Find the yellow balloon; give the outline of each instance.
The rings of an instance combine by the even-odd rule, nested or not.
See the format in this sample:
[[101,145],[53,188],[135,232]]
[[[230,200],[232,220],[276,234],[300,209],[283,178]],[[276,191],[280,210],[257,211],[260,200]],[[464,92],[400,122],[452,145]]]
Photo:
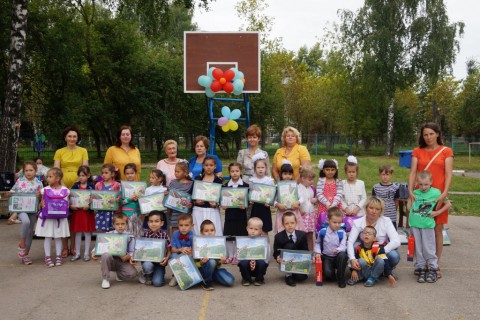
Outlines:
[[238,124],[237,122],[233,120],[229,120],[227,124],[227,126],[231,129],[229,130],[236,131],[238,128]]
[[228,123],[227,124],[221,127],[223,132],[228,132],[230,129]]

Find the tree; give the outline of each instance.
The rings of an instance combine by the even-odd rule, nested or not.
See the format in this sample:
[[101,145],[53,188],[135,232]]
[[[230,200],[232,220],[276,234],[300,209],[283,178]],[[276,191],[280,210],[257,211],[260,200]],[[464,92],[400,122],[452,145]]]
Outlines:
[[343,43],[354,51],[360,51],[365,73],[371,75],[377,89],[379,101],[384,101],[388,104],[387,119],[386,155],[391,155],[393,151],[393,139],[395,108],[395,90],[402,90],[414,83],[419,74],[431,79],[439,75],[454,62],[456,47],[455,41],[457,26],[461,34],[464,24],[449,24],[443,2],[438,0],[402,0],[396,1],[374,0],[366,0],[363,7],[354,14],[349,11],[342,11],[342,24],[341,28]]
[[3,150],[0,160],[0,171],[14,172],[15,170],[17,147],[20,128],[21,111],[22,103],[21,97],[23,92],[23,82],[25,66],[25,58],[26,32],[28,12],[28,0],[14,0],[12,3],[10,36],[9,63],[8,77],[5,97],[5,101],[1,115],[0,124],[0,144]]

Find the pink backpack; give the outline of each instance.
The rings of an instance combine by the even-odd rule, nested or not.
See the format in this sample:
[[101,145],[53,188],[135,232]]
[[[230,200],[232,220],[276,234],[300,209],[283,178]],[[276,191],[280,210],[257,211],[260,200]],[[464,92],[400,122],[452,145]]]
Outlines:
[[57,227],[61,226],[60,225],[60,219],[67,218],[69,215],[69,204],[66,198],[68,194],[68,189],[62,189],[59,194],[55,194],[53,190],[46,188],[44,191],[43,199],[44,201],[44,206],[42,209],[40,217],[43,220],[41,226],[43,227],[46,219],[57,219],[58,223]]

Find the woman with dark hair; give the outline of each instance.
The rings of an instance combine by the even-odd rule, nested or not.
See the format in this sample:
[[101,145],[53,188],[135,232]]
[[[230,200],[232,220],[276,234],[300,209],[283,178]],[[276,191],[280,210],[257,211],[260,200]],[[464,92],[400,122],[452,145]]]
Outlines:
[[[430,172],[433,178],[431,186],[438,189],[442,192],[436,201],[437,205],[435,210],[439,210],[444,205],[444,201],[448,201],[448,192],[452,181],[453,173],[453,153],[452,149],[444,146],[441,131],[438,125],[430,122],[423,125],[420,131],[418,143],[419,147],[414,149],[412,155],[412,159],[408,185],[409,189],[410,198],[413,202],[415,198],[413,191],[416,187],[415,184],[417,173],[426,170]],[[436,252],[439,263],[443,248],[443,232],[444,224],[448,224],[448,211],[447,211],[435,217],[435,223]],[[436,277],[441,278],[440,268],[438,268]]]
[[119,171],[122,180],[126,180],[124,173],[124,168],[126,164],[130,163],[134,163],[137,167],[137,171],[135,177],[135,181],[139,181],[139,178],[141,170],[141,159],[139,149],[134,145],[132,141],[133,137],[132,128],[126,125],[122,125],[116,135],[117,139],[115,145],[110,147],[107,151],[104,160],[104,164],[109,163],[113,164]]
[[63,182],[67,188],[71,188],[78,178],[77,173],[78,168],[83,165],[88,166],[88,154],[86,149],[78,146],[77,144],[81,138],[80,130],[74,126],[68,126],[63,132],[62,138],[67,142],[67,146],[56,151],[54,157],[54,167],[61,169],[63,174]]
[[260,150],[259,145],[262,136],[262,132],[259,126],[254,124],[249,127],[246,131],[245,136],[249,145],[247,149],[243,149],[239,151],[237,158],[237,162],[242,165],[243,170],[242,179],[244,182],[248,183],[249,179],[254,175],[252,158],[255,154],[262,153],[264,154],[267,164],[267,174],[268,176],[270,173],[269,163],[270,165],[269,157],[266,151]]
[[[79,166],[88,166],[88,153],[86,149],[78,146],[77,144],[81,138],[80,130],[74,126],[68,126],[63,132],[63,138],[66,142],[67,146],[56,151],[54,157],[54,167],[61,169],[63,176],[63,182],[67,188],[71,188],[78,178],[77,174]],[[68,238],[62,238],[62,258],[66,258],[68,255]],[[75,233],[71,232],[71,249],[70,251],[72,255],[76,255],[75,248]]]
[[222,164],[218,156],[214,155],[207,154],[207,150],[209,149],[210,143],[209,139],[204,136],[199,136],[195,137],[194,144],[196,156],[189,159],[189,169],[192,174],[194,179],[199,176],[202,172],[203,168],[203,162],[206,157],[213,157],[216,163],[216,167],[214,172],[217,177],[222,177]]

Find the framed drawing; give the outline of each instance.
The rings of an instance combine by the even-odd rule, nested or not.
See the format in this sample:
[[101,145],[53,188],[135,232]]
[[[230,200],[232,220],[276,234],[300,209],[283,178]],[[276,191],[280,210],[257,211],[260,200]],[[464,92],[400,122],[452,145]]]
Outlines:
[[145,191],[147,186],[146,182],[132,181],[121,181],[122,198],[124,198],[122,199],[133,197],[131,196],[141,197],[145,195]]
[[126,255],[128,239],[129,235],[127,234],[105,233],[100,234],[96,234],[95,255],[100,256],[105,253],[109,253],[113,256],[122,256]]
[[285,205],[288,209],[291,209],[293,204],[299,200],[297,185],[298,184],[294,181],[279,181],[277,185],[278,198],[278,202]]
[[139,206],[142,214],[147,214],[154,210],[163,211],[167,209],[163,204],[164,198],[164,194],[162,193],[157,193],[152,195],[146,196],[144,196],[138,199]]
[[165,251],[167,240],[165,239],[143,238],[135,239],[135,249],[133,257],[134,261],[144,261],[157,262],[161,262],[165,255]]
[[221,189],[221,206],[224,206],[228,208],[238,208],[242,206],[244,207],[248,207],[248,188],[233,188],[227,187]]
[[90,206],[91,194],[91,190],[87,190],[71,189],[70,192],[70,205],[79,208],[88,207]]
[[91,201],[90,206],[91,210],[114,211],[118,210],[118,202],[117,200],[119,195],[117,191],[111,191],[91,190]]
[[219,259],[227,257],[226,241],[226,237],[220,236],[194,236],[192,244],[193,257],[196,259],[201,259],[205,257],[212,259]]
[[165,198],[164,202],[164,206],[171,209],[184,213],[188,213],[189,209],[188,205],[191,204],[192,198],[190,194],[172,189],[170,189],[168,194]]
[[312,267],[312,259],[313,253],[309,251],[291,250],[283,250],[282,248],[280,256],[281,258],[281,262],[279,265],[280,271],[284,272],[302,274],[310,274]]
[[185,290],[203,281],[203,279],[192,257],[188,255],[182,254],[176,258],[170,259],[168,263],[176,279],[181,290]]
[[218,183],[214,183],[204,182],[199,180],[195,180],[194,182],[192,198],[196,200],[202,200],[208,202],[219,202],[222,185]]
[[268,260],[269,245],[267,237],[256,237],[236,236],[236,251],[238,260]]
[[249,201],[258,203],[265,204],[273,205],[275,200],[276,188],[276,186],[263,184],[255,184],[255,183],[251,185],[249,196]]
[[8,208],[9,212],[19,212],[32,213],[36,213],[38,210],[39,199],[35,193],[12,193],[9,199]]

